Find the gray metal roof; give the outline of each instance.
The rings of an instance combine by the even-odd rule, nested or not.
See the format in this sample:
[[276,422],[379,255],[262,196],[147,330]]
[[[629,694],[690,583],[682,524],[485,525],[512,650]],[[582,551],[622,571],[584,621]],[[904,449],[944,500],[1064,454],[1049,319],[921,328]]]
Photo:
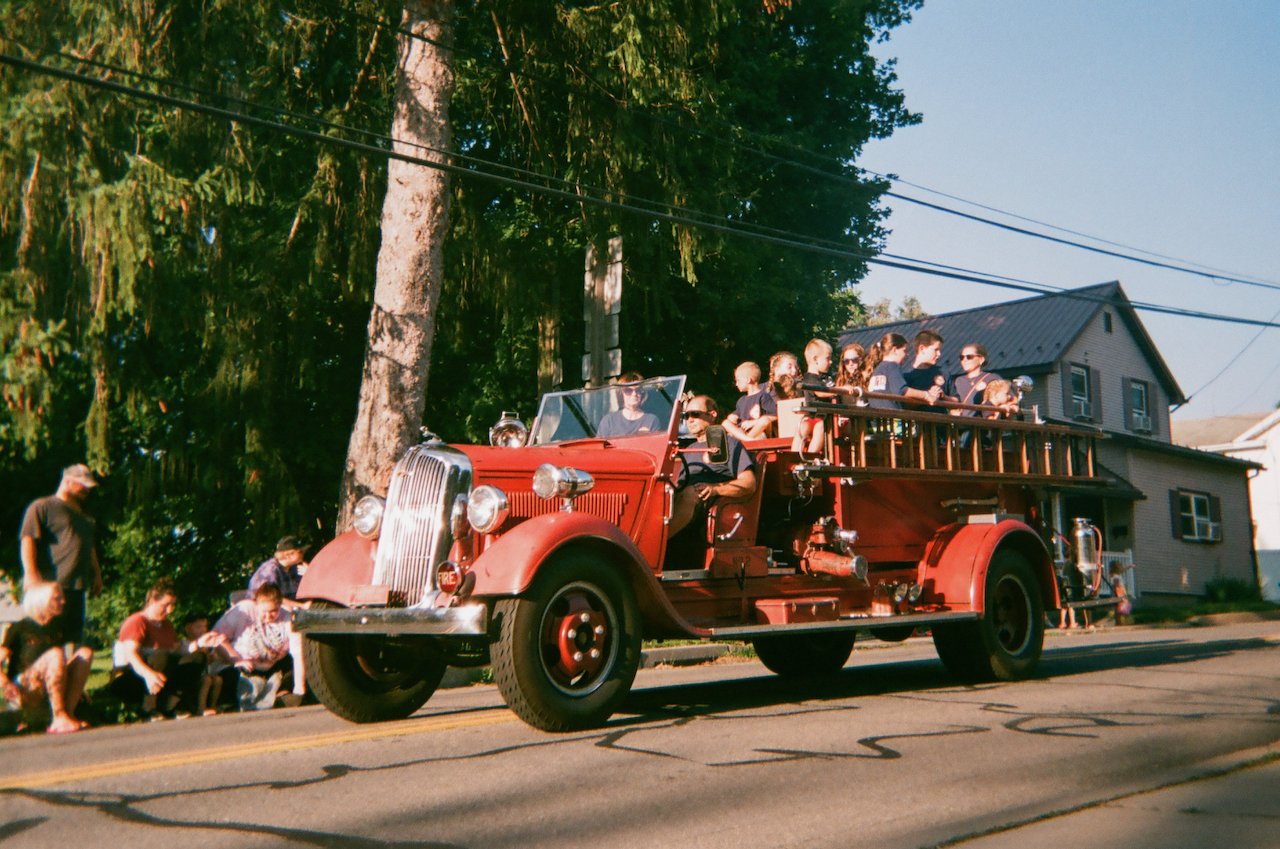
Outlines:
[[945,338],[940,365],[945,373],[961,372],[958,356],[962,346],[971,343],[983,344],[988,350],[987,368],[1002,374],[1043,374],[1055,371],[1060,357],[1104,306],[1111,306],[1128,327],[1164,385],[1173,404],[1185,400],[1173,376],[1141,323],[1118,282],[1113,281],[1067,291],[918,319],[847,330],[840,336],[839,346],[855,341],[867,348],[887,332],[896,332],[910,340],[922,329],[932,329]]

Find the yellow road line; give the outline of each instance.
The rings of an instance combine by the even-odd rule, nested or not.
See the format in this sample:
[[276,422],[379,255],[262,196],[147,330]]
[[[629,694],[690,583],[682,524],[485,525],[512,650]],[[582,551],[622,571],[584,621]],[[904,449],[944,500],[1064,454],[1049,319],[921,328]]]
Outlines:
[[504,709],[468,715],[452,715],[363,726],[352,730],[271,740],[177,753],[119,760],[96,764],[36,772],[0,779],[0,789],[29,789],[173,767],[186,766],[259,755],[412,734],[433,733],[462,728],[478,727],[515,721],[514,715]]

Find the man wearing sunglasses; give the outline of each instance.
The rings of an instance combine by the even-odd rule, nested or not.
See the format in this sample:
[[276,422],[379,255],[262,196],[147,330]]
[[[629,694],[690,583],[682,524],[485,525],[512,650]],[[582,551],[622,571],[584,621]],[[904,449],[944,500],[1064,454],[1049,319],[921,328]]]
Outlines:
[[686,452],[687,472],[675,497],[668,533],[673,536],[690,523],[701,506],[709,506],[719,499],[742,499],[752,494],[757,486],[753,460],[740,441],[726,432],[726,459],[721,462],[712,462],[705,437],[706,429],[715,423],[719,416],[718,406],[708,395],[697,395],[686,403],[682,414],[688,433],[696,439]]

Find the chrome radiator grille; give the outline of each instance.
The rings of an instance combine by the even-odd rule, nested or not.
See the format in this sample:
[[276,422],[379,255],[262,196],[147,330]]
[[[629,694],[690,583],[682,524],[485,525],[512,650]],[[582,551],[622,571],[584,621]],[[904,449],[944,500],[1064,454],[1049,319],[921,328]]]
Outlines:
[[434,589],[434,568],[446,558],[453,543],[451,519],[457,497],[469,493],[472,473],[469,459],[464,454],[441,443],[434,442],[411,447],[396,465],[388,492],[375,563],[373,584],[390,587],[393,596],[411,605],[419,602],[424,592]]

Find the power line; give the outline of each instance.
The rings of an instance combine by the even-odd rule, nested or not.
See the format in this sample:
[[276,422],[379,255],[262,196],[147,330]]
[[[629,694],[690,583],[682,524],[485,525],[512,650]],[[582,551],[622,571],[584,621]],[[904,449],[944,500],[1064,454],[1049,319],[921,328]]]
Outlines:
[[[1163,262],[1037,232],[892,191],[883,192],[885,196],[1017,234],[1124,260],[1216,281],[1280,291],[1280,283],[1226,272],[1193,261],[1176,258],[1050,224],[935,190],[853,165],[859,171],[882,179],[907,185],[976,207],[1073,235],[1173,262]],[[618,108],[698,137],[705,138],[802,170],[865,189],[865,185],[854,178],[743,144],[735,140],[641,110],[613,101]],[[488,58],[412,31],[376,17],[355,15],[357,19],[388,29],[399,35],[423,41],[439,48],[479,58]],[[758,133],[729,122],[714,121],[718,126],[802,153],[828,166],[842,167],[841,163],[789,142]],[[505,64],[505,69],[530,79],[554,83],[554,81]],[[578,68],[577,72],[589,80],[603,93],[605,87]]]
[[[1133,246],[1057,225],[1034,218],[1015,213],[916,183],[894,175],[884,174],[857,165],[858,170],[884,180],[907,186],[935,195],[1039,226],[1120,248],[1133,251],[1162,259],[1178,262],[1210,272],[1217,272],[1222,275],[1231,275],[1236,273],[1227,270]],[[1270,283],[1275,282],[1251,275],[1238,275],[1248,277],[1253,280]]]
[[[995,278],[977,273],[960,273],[926,266],[913,259],[891,260],[784,237],[748,231],[723,222],[698,220],[687,215],[645,209],[605,198],[542,185],[477,169],[429,159],[286,124],[246,113],[192,101],[46,65],[6,53],[0,53],[0,63],[132,98],[273,130],[307,140],[443,171],[459,176],[472,177],[498,184],[560,198],[574,202],[707,230],[848,261],[864,262],[954,280],[1042,294],[1055,289],[1062,296],[1097,302],[1109,302],[1105,298],[1050,286]],[[1280,327],[1277,323],[1141,302],[1132,302],[1135,309],[1172,315],[1264,327]]]
[[[1219,371],[1205,383],[1186,397],[1188,402],[1196,395],[1208,388],[1226,373],[1258,340],[1264,334],[1268,328],[1262,327]],[[1271,317],[1270,322],[1276,322],[1280,317],[1280,309]]]
[[[55,57],[167,87],[205,96],[247,108],[262,110],[326,129],[347,132],[389,145],[398,144],[441,156],[555,184],[578,195],[583,190],[614,197],[635,204],[644,204],[679,214],[703,217],[709,221],[724,220],[714,214],[585,183],[576,182],[484,158],[438,148],[412,141],[395,139],[388,134],[337,123],[323,118],[218,92],[176,80],[61,51],[39,49],[11,37],[0,36],[28,50],[46,57]],[[747,220],[737,220],[736,226],[762,233],[771,233],[788,239],[803,235]],[[802,236],[810,242],[829,246],[841,250],[849,250],[844,243],[810,236]]]

